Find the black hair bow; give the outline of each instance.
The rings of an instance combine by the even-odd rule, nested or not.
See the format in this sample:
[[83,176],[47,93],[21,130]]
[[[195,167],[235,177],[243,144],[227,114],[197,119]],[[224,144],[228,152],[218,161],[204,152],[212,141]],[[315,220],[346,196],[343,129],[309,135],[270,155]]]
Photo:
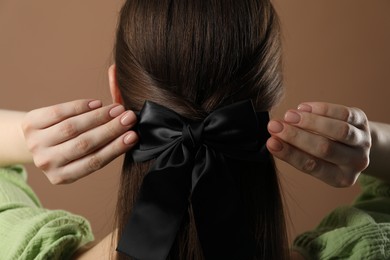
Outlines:
[[131,215],[122,233],[117,250],[141,260],[163,260],[167,258],[189,204],[191,202],[194,214],[197,231],[205,259],[253,259],[255,247],[254,231],[250,229],[241,203],[238,185],[230,166],[233,162],[252,161],[260,161],[269,156],[265,147],[265,143],[269,136],[267,130],[268,112],[256,113],[250,99],[220,108],[212,112],[201,122],[190,121],[169,109],[147,100],[139,115],[138,131],[139,137],[139,147],[132,152],[134,161],[144,161],[156,159],[149,172],[144,179],[136,202]]

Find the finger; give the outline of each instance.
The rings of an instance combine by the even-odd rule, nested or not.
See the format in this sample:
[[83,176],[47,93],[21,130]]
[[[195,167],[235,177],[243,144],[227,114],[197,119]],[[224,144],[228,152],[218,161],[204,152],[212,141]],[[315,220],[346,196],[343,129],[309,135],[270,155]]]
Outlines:
[[344,121],[362,129],[366,129],[368,126],[368,121],[366,116],[364,112],[357,108],[353,108],[341,105],[322,102],[306,102],[298,105],[298,110],[309,112],[319,115],[335,119]]
[[326,183],[335,187],[349,187],[355,183],[356,179],[353,175],[347,175],[336,165],[332,163],[325,161],[319,159],[298,149],[290,144],[286,143],[279,139],[274,137],[270,137],[267,142],[267,147],[271,154],[280,159],[286,162],[291,165],[297,169],[323,181]]
[[91,129],[95,128],[108,122],[114,118],[122,114],[125,110],[122,105],[112,104],[107,106],[82,114],[69,118],[61,122],[50,127],[37,132],[35,138],[39,141],[41,145],[50,146],[54,146],[56,145],[74,138],[83,133]]
[[133,111],[127,111],[120,116],[110,121],[109,122],[82,134],[75,138],[64,143],[58,145],[52,149],[52,153],[59,156],[55,156],[57,163],[57,165],[61,166],[66,164],[72,161],[80,158],[85,156],[106,145],[130,129],[136,122],[136,117]]
[[88,155],[78,160],[76,160],[62,167],[55,171],[47,173],[46,174],[52,184],[62,184],[71,183],[79,179],[88,175],[93,172],[98,170],[102,168],[116,158],[134,147],[138,139],[137,134],[133,131],[128,131],[105,146],[91,154]]
[[46,128],[66,119],[70,117],[82,114],[89,111],[93,110],[102,106],[102,102],[99,100],[91,100],[83,99],[64,103],[42,108],[37,109],[32,111],[28,113],[26,122],[28,122],[26,128],[31,127],[31,128],[42,129]]
[[355,126],[344,121],[328,117],[320,116],[316,114],[301,111],[297,110],[290,110],[286,112],[284,118],[285,122],[286,122],[302,129],[316,133],[320,135],[328,137],[332,139],[351,146],[368,144],[370,138],[367,137],[368,132],[363,131]]
[[359,149],[355,147],[353,148],[343,144],[339,143],[317,134],[309,132],[282,122],[272,120],[268,125],[268,130],[270,131],[271,135],[313,156],[338,165],[344,165],[355,162],[356,158],[360,158],[361,153]]

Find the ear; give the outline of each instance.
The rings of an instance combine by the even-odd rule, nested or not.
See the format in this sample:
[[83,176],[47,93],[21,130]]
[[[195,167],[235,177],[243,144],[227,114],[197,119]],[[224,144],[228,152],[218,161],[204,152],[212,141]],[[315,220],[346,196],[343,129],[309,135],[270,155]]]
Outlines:
[[116,66],[117,65],[113,64],[109,67],[108,72],[108,74],[110,91],[113,103],[118,103],[123,105],[124,104],[122,96],[120,92],[118,82],[117,84],[116,71]]

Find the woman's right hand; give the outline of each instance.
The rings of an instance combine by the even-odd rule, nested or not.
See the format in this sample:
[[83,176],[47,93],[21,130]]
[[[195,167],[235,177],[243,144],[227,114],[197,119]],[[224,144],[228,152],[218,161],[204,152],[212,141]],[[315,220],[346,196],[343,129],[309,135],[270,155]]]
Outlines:
[[78,100],[34,110],[26,114],[22,124],[22,128],[28,148],[32,154],[35,165],[44,172],[52,184],[64,184],[73,182],[103,167],[110,162],[133,147],[137,141],[137,136],[135,132],[130,130],[136,124],[136,115],[131,111],[126,111],[122,105],[114,104],[103,107],[100,100]]

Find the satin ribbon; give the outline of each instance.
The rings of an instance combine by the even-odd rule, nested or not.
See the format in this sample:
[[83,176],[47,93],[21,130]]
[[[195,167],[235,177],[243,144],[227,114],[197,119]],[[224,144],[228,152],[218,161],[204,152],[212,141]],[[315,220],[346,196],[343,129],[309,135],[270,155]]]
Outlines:
[[197,231],[205,259],[253,259],[256,245],[254,232],[248,224],[247,217],[242,206],[238,185],[233,172],[229,171],[233,163],[245,161],[261,161],[269,156],[265,147],[265,143],[269,136],[267,130],[268,112],[256,113],[250,100],[245,100],[213,111],[201,122],[190,121],[169,109],[147,100],[139,115],[138,131],[139,137],[139,147],[132,152],[134,161],[145,161],[156,159],[149,172],[145,177],[131,215],[123,231],[116,250],[140,260],[166,260],[190,201],[193,209]]

